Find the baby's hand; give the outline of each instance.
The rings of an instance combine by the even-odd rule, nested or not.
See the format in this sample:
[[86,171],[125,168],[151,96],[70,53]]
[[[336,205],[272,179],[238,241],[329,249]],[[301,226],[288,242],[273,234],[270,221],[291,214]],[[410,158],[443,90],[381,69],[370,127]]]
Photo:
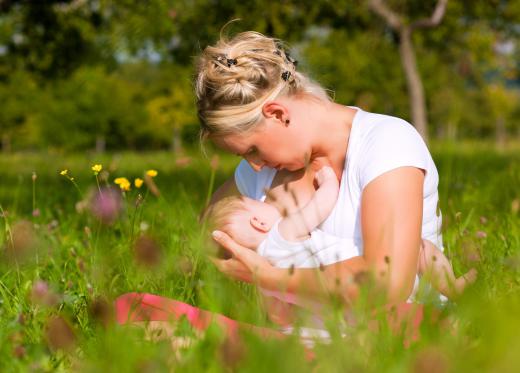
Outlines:
[[337,183],[337,177],[335,173],[332,168],[328,166],[323,166],[315,175],[315,179],[318,185],[318,186],[322,186],[325,182],[329,181],[333,181]]

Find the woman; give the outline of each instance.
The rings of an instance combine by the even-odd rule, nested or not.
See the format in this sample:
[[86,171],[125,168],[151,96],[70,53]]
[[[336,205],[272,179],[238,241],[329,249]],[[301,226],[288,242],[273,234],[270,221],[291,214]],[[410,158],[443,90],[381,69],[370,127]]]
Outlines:
[[[355,297],[358,290],[351,280],[358,272],[372,271],[378,284],[385,289],[388,303],[402,302],[411,295],[416,277],[419,248],[422,238],[428,239],[442,249],[442,240],[439,232],[441,217],[438,211],[438,175],[432,159],[422,139],[411,125],[397,118],[365,112],[357,108],[343,106],[330,101],[324,89],[296,69],[296,63],[283,49],[278,41],[254,32],[246,32],[206,48],[199,59],[196,89],[203,138],[208,138],[221,148],[244,158],[236,170],[235,175],[216,191],[212,203],[226,196],[239,193],[275,204],[281,210],[292,209],[308,200],[314,189],[311,181],[314,173],[324,165],[331,165],[341,183],[340,195],[335,209],[321,228],[329,233],[355,240],[363,249],[363,256],[326,266],[321,274],[313,270],[297,269],[293,272],[275,268],[259,255],[239,245],[223,232],[214,232],[215,240],[234,255],[231,259],[216,259],[215,263],[222,272],[236,279],[251,282],[255,279],[261,287],[273,290],[284,289],[317,297],[330,291],[337,292],[346,298]],[[293,191],[292,204],[282,197],[288,187]]]
[[[314,192],[314,173],[325,165],[332,167],[340,182],[340,192],[336,207],[320,228],[329,233],[354,240],[363,250],[362,256],[325,266],[321,272],[311,269],[296,269],[292,271],[276,268],[256,253],[239,245],[224,232],[214,232],[215,241],[232,253],[231,259],[214,259],[215,264],[224,273],[236,279],[251,282],[256,281],[263,289],[303,294],[317,299],[332,292],[340,294],[347,302],[356,297],[358,289],[352,278],[365,271],[374,271],[376,282],[385,290],[388,304],[401,303],[410,297],[416,276],[421,238],[426,238],[442,249],[442,241],[439,232],[441,217],[437,210],[438,173],[424,142],[411,125],[397,118],[365,112],[357,108],[342,106],[331,101],[324,89],[296,69],[296,63],[284,50],[278,41],[255,32],[245,32],[206,48],[199,59],[196,89],[202,137],[207,138],[223,149],[245,158],[236,169],[235,175],[222,185],[214,195],[211,204],[227,196],[241,194],[274,204],[281,212],[295,210],[308,201]],[[121,296],[115,303],[119,323],[153,320],[158,322],[186,317],[197,328],[205,329],[212,318],[233,334],[240,326],[233,320],[206,312],[177,301],[148,294],[129,293]],[[401,304],[397,309],[396,321],[410,319],[409,310],[416,328],[422,314]]]

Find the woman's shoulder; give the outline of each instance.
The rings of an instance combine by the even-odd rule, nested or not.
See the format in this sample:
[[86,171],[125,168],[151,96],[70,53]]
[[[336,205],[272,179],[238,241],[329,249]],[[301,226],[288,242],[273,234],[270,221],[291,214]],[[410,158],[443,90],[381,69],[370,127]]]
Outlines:
[[375,113],[359,110],[359,114],[355,116],[356,124],[356,129],[359,133],[359,134],[365,141],[382,136],[387,137],[389,136],[398,140],[398,136],[393,136],[393,134],[398,135],[405,135],[405,139],[411,137],[421,142],[423,142],[419,134],[411,124],[405,120],[394,116],[383,114]]
[[425,170],[429,170],[431,156],[423,139],[414,127],[405,120],[392,116],[367,112],[362,112],[356,127],[358,142],[356,149],[356,155],[359,178],[362,187],[366,186],[375,177],[399,167],[408,166],[417,167]]

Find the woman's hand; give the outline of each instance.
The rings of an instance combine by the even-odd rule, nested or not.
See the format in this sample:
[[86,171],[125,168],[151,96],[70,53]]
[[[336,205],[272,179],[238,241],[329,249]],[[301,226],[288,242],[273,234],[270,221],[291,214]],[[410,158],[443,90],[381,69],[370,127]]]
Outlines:
[[255,282],[264,287],[270,287],[269,284],[276,283],[276,268],[271,265],[266,259],[258,254],[254,251],[243,246],[237,243],[226,233],[219,231],[214,231],[212,234],[214,240],[233,256],[229,259],[211,259],[221,272],[230,277],[238,280],[251,283]]

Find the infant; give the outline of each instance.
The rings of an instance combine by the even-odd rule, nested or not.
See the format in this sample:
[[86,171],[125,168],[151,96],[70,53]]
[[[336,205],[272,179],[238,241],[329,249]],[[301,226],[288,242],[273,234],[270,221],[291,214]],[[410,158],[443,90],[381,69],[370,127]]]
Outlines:
[[[323,167],[315,174],[315,180],[318,187],[310,201],[296,212],[283,215],[272,205],[245,197],[226,197],[213,206],[210,216],[216,228],[226,232],[239,244],[254,250],[267,259],[275,266],[281,268],[314,268],[342,261],[362,254],[361,248],[355,245],[352,239],[340,238],[329,234],[318,228],[331,212],[335,205],[339,191],[339,182],[331,167]],[[429,241],[423,240],[420,251],[417,273],[426,275],[436,290],[451,299],[461,293],[467,285],[476,279],[476,270],[472,269],[463,276],[456,278],[450,263],[444,254]]]

